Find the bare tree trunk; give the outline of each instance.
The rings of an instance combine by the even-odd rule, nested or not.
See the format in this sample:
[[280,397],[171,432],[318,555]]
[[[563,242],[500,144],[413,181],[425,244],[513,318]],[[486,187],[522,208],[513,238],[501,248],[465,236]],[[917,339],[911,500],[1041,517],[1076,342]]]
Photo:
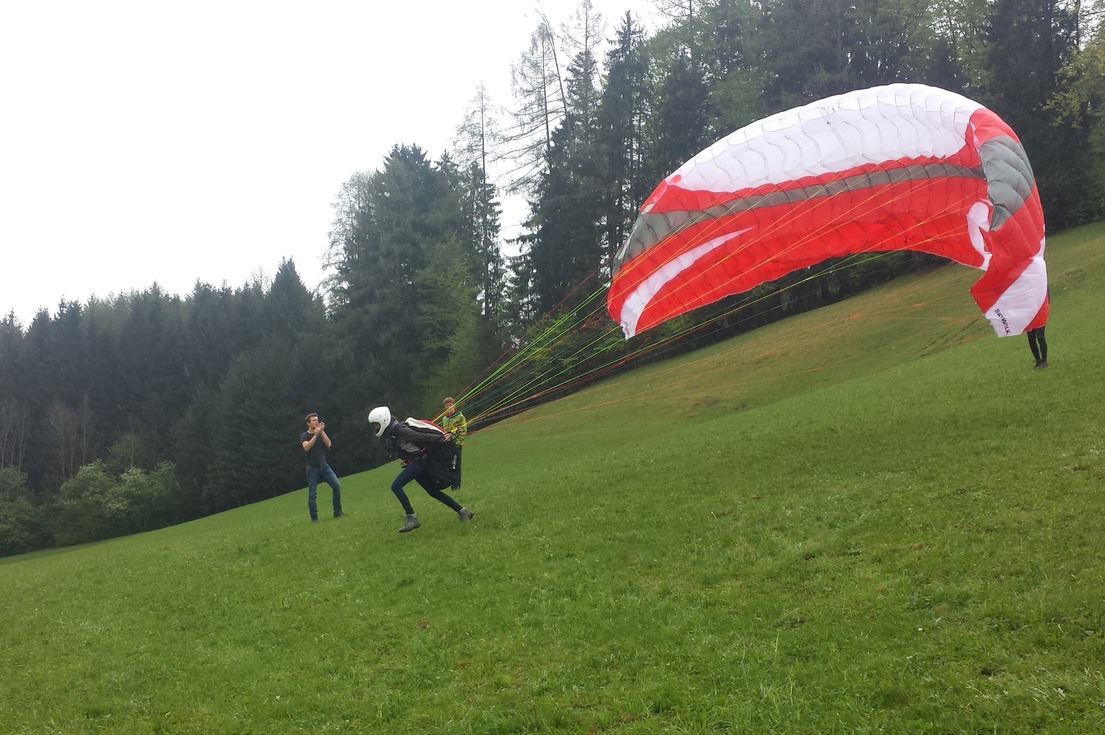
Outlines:
[[27,408],[13,399],[6,399],[0,402],[0,467],[13,467],[21,470],[26,444],[26,428],[29,418]]
[[46,424],[53,442],[53,448],[62,481],[68,480],[75,475],[77,467],[77,458],[79,450],[79,428],[78,417],[75,411],[59,401],[55,401],[48,410]]

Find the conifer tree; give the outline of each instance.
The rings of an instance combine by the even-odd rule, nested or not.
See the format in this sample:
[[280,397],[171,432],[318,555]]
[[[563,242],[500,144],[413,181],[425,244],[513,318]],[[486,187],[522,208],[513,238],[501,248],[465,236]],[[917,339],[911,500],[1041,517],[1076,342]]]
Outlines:
[[466,230],[465,242],[471,253],[470,264],[483,319],[490,331],[498,333],[503,312],[502,289],[505,273],[500,241],[501,223],[501,210],[497,189],[489,172],[492,165],[500,163],[505,155],[503,138],[485,88],[481,84],[463,123],[459,128],[456,148]]
[[651,102],[648,60],[643,51],[644,33],[628,11],[617,30],[613,48],[607,53],[605,82],[596,119],[598,142],[597,150],[603,212],[602,217],[604,248],[602,260],[606,268],[626,238],[641,204],[655,183],[646,171],[645,162],[648,155],[646,126]]
[[576,53],[567,71],[567,112],[554,132],[546,157],[546,167],[533,204],[535,229],[528,253],[534,270],[534,283],[538,307],[542,314],[560,305],[570,306],[590,294],[598,284],[594,281],[584,282],[600,268],[602,256],[602,188],[597,119],[598,105],[598,65],[594,54],[602,18],[591,12],[590,3],[585,1],[580,7]]
[[1059,72],[1074,58],[1078,15],[1060,0],[997,0],[985,35],[989,43],[989,76],[988,95],[984,101],[1016,131],[1029,153],[1049,228],[1062,229],[1078,221],[1067,213],[1075,211],[1089,182],[1085,151],[1087,147],[1085,128],[1058,122],[1056,111],[1047,105],[1059,90]]
[[542,15],[536,29],[532,32],[528,49],[512,68],[512,90],[516,105],[513,111],[514,124],[504,135],[509,157],[515,162],[510,191],[514,193],[524,193],[534,190],[545,168],[547,153],[552,144],[553,131],[566,113],[567,97],[563,79],[556,35],[547,18]]

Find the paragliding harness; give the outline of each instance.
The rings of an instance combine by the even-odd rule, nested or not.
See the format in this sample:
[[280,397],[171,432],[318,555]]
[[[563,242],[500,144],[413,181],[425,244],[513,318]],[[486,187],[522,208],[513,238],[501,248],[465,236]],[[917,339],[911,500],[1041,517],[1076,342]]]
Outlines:
[[[385,449],[389,457],[398,456],[418,462],[425,468],[435,489],[440,490],[451,487],[455,483],[457,476],[457,446],[454,440],[419,443],[416,438],[414,442],[419,445],[418,453],[409,458],[406,451],[401,451],[397,444],[394,430],[388,432],[385,438]],[[416,433],[431,436],[446,434],[443,428],[432,422],[408,418],[400,424]]]

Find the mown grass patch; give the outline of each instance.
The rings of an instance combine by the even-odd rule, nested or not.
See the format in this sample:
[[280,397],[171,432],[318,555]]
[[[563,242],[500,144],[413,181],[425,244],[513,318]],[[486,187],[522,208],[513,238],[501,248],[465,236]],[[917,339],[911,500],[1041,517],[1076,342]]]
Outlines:
[[0,730],[14,733],[645,732],[912,733],[1105,731],[1105,651],[1101,410],[1103,337],[1094,317],[1102,305],[1105,227],[1055,237],[1049,248],[1054,314],[1048,328],[1052,368],[1034,372],[1024,339],[993,339],[965,292],[974,273],[958,267],[896,282],[869,294],[612,381],[470,437],[459,499],[478,513],[468,524],[421,494],[411,494],[424,527],[400,536],[400,508],[387,488],[394,466],[342,479],[348,517],[308,524],[304,491],[156,533],[0,561]]

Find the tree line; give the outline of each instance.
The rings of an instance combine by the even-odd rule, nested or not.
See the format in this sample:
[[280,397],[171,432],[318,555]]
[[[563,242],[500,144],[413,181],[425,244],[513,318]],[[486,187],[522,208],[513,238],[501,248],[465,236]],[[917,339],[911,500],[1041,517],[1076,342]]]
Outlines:
[[[239,287],[198,284],[185,296],[164,293],[156,284],[142,291],[42,310],[25,326],[11,313],[0,322],[0,555],[94,540],[175,523],[289,492],[305,485],[299,435],[307,411],[318,411],[336,441],[332,461],[341,475],[368,469],[383,459],[363,420],[367,408],[385,403],[402,415],[433,416],[445,395],[462,393],[494,365],[537,339],[543,325],[592,298],[609,276],[609,262],[631,227],[640,204],[659,180],[712,141],[756,119],[827,95],[898,81],[927,83],[964,94],[992,108],[1017,130],[1032,161],[1051,233],[1105,215],[1105,53],[1100,2],[1045,0],[858,0],[657,0],[665,23],[650,36],[629,12],[608,27],[585,0],[564,27],[541,17],[513,70],[513,98],[504,112],[480,88],[464,113],[454,148],[434,161],[416,145],[396,145],[376,171],[354,173],[336,196],[325,284],[316,292],[305,287],[291,260]],[[733,298],[693,317],[712,327],[675,340],[687,319],[638,339],[671,350],[684,349],[847,296],[927,260],[900,254],[838,271],[761,298],[737,320],[726,317]],[[569,349],[526,364],[533,376],[558,368],[583,379],[629,352],[616,336],[588,322],[560,339]],[[517,238],[502,238],[504,196],[523,199],[527,215]],[[512,401],[510,412],[579,386],[569,378]]]

